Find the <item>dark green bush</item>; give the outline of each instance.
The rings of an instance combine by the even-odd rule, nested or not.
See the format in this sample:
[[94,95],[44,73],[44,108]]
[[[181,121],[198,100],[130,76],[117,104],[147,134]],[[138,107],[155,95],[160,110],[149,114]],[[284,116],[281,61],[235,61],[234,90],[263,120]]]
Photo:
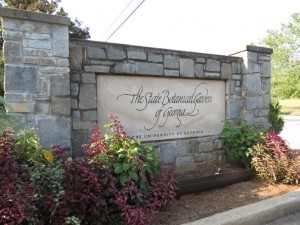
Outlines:
[[280,111],[282,107],[277,99],[273,99],[269,105],[270,109],[268,117],[269,122],[271,125],[269,131],[278,134],[283,130],[284,125],[284,121],[282,117],[281,115],[280,117]]
[[223,129],[221,133],[220,139],[223,145],[223,147],[228,158],[231,159],[237,160],[243,163],[246,168],[250,168],[251,164],[251,157],[249,154],[249,148],[256,144],[264,139],[264,135],[261,131],[261,126],[249,124],[247,121],[240,118],[236,119],[236,124],[232,123],[226,121],[224,125]]

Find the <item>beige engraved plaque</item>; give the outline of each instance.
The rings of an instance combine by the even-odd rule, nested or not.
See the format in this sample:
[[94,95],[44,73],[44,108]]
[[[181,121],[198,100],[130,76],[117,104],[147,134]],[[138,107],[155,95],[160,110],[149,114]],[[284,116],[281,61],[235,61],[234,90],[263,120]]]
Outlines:
[[107,116],[110,112],[119,117],[126,133],[136,139],[143,141],[174,139],[192,137],[196,137],[219,134],[221,132],[225,118],[225,81],[172,78],[168,78],[125,76],[98,75],[97,80],[97,100],[98,122],[103,132],[103,125],[111,122]]

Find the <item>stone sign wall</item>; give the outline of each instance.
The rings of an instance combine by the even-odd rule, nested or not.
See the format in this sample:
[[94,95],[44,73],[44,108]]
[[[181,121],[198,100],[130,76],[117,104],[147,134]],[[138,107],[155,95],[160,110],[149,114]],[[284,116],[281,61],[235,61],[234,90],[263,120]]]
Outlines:
[[68,26],[71,21],[67,18],[4,8],[0,8],[0,14],[2,21],[4,44],[5,80],[5,99],[12,113],[21,118],[28,127],[34,127],[43,145],[60,144],[65,148],[69,149],[74,157],[82,154],[81,145],[89,142],[94,123],[105,123],[104,115],[110,111],[116,111],[130,133],[156,149],[163,163],[175,163],[178,168],[192,169],[211,161],[223,159],[224,155],[219,138],[222,120],[233,120],[240,116],[251,123],[261,123],[265,128],[269,127],[268,118],[271,83],[271,59],[272,49],[253,46],[247,46],[245,50],[230,56],[217,55],[161,49],[108,43],[68,39]]
[[225,81],[219,81],[204,80],[194,79],[158,78],[139,76],[118,76],[102,75],[97,77],[97,86],[98,102],[97,107],[102,109],[98,111],[98,122],[101,128],[109,122],[107,115],[112,112],[118,116],[127,134],[138,140],[145,141],[149,141],[184,138],[217,135],[221,132],[225,118]]

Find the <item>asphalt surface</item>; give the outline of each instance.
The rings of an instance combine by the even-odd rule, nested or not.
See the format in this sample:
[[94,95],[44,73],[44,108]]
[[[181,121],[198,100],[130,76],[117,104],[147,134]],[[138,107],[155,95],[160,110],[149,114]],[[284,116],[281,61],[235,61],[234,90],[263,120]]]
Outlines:
[[280,136],[287,141],[292,149],[296,149],[300,150],[300,116],[285,116],[283,117],[285,122],[283,131],[281,132]]

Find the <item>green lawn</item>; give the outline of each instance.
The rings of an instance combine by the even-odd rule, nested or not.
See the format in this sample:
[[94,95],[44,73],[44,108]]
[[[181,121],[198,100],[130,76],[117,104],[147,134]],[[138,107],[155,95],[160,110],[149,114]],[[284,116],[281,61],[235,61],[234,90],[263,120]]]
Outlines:
[[281,112],[283,115],[287,115],[300,116],[300,99],[286,99],[284,100],[280,100],[280,104],[282,107]]

